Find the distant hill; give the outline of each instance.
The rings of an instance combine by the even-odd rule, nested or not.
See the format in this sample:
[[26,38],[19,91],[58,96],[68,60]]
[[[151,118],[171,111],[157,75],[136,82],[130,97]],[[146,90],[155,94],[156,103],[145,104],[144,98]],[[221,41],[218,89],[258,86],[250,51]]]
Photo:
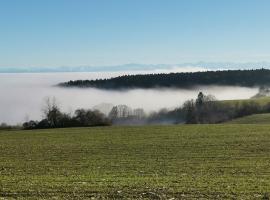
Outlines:
[[[0,67],[0,73],[46,73],[67,72],[112,72],[131,71],[143,71],[164,70],[169,69],[173,70],[175,66],[176,65],[169,65],[163,64],[155,65],[147,64],[149,65],[141,64],[123,64],[125,65],[104,66],[71,66],[51,67],[45,67],[47,66],[41,67]],[[182,64],[181,65],[177,65],[177,67],[184,67],[187,65]],[[269,66],[270,68],[270,64],[269,62]]]
[[103,89],[120,89],[143,88],[159,88],[157,87],[166,88],[190,88],[198,86],[220,85],[221,86],[242,86],[246,87],[265,86],[270,86],[270,69],[256,69],[254,70],[231,70],[217,71],[195,72],[160,74],[131,75],[120,76],[115,78],[108,79],[90,80],[79,80],[71,81],[59,84],[59,86],[68,87],[83,87],[81,88],[91,87]]
[[189,63],[167,64],[142,64],[134,63],[118,65],[92,66],[61,66],[57,67],[45,66],[40,67],[34,66],[22,66],[14,67],[4,66],[0,66],[0,73],[45,73],[66,72],[128,72],[133,71],[137,72],[142,71],[157,72],[188,72],[199,71],[229,69],[247,69],[262,68],[262,67],[266,68],[270,68],[270,62],[247,62],[243,63],[225,62],[197,62],[193,63]]

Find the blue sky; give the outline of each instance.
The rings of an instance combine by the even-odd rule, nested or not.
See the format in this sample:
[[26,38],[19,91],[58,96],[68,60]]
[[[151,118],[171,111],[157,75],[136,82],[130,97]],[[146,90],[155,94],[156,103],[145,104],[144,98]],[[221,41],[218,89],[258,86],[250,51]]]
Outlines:
[[0,66],[71,66],[94,65],[113,65],[129,63],[143,63],[147,64],[195,62],[200,61],[216,62],[223,61],[243,62],[254,61],[270,61],[270,0],[264,0],[22,0],[0,0]]

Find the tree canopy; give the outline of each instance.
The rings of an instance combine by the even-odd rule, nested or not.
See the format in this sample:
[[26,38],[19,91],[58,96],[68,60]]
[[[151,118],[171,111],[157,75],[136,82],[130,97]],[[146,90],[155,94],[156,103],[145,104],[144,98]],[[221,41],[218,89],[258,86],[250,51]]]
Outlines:
[[154,88],[158,87],[167,88],[169,87],[174,88],[189,88],[199,86],[217,85],[254,87],[255,86],[270,86],[270,70],[266,69],[256,69],[254,70],[233,70],[215,71],[197,72],[181,73],[159,74],[132,75],[126,75],[108,79],[86,80],[77,80],[65,82],[58,85],[68,87],[91,87],[103,89],[120,89],[143,88]]

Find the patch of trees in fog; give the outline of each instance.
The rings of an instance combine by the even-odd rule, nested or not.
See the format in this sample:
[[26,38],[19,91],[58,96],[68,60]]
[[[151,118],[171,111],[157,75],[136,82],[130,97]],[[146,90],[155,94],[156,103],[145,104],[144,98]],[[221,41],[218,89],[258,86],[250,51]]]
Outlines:
[[55,99],[54,98],[52,99],[48,98],[45,105],[43,110],[44,116],[44,117],[41,121],[37,121],[31,120],[23,124],[23,128],[26,129],[34,129],[53,128],[76,127],[85,127],[98,126],[102,126],[111,125],[110,121],[104,114],[97,110],[83,109],[77,109],[74,113],[73,115],[66,113],[62,112],[57,104]]
[[180,108],[176,108],[172,110],[169,110],[164,108],[159,110],[159,111],[147,113],[141,108],[139,108],[133,109],[125,105],[117,105],[119,106],[114,106],[108,116],[112,123],[112,124],[123,125],[136,125],[157,124],[177,124],[182,123],[184,122],[183,113],[182,113]]
[[[171,110],[163,109],[155,112],[147,113],[141,108],[132,109],[132,108],[126,105],[117,105],[115,106],[107,104],[103,104],[93,107],[96,109],[78,109],[72,114],[62,112],[54,99],[47,99],[43,110],[44,116],[42,120],[38,121],[28,121],[23,124],[24,129],[60,128],[67,127],[86,127],[97,126],[120,125],[135,125],[158,124],[209,124],[226,122],[235,118],[241,117],[253,114],[266,113],[270,113],[270,103],[262,105],[253,101],[234,102],[218,101],[213,95],[204,95],[201,91],[196,98],[187,101],[180,107]],[[105,114],[106,110],[105,108],[110,108],[110,111]]]
[[133,110],[129,107],[125,105],[114,106],[108,116],[112,123],[112,124],[125,125],[161,124],[207,124],[220,123],[228,121],[237,118],[253,114],[266,113],[270,112],[270,103],[265,105],[261,105],[255,101],[244,101],[240,103],[238,102],[232,103],[224,101],[218,101],[214,96],[210,95],[205,95],[200,91],[196,99],[192,99],[187,101],[180,107],[170,110],[166,109],[162,109],[156,112],[152,112],[146,115],[142,108]]
[[109,114],[108,118],[111,120],[112,124],[125,125],[133,125],[156,124],[184,124],[182,123],[191,124],[209,124],[220,123],[225,122],[237,118],[253,114],[268,113],[270,112],[270,103],[262,105],[252,100],[251,101],[235,102],[218,101],[214,96],[210,95],[205,95],[200,91],[196,99],[192,99],[187,101],[180,107],[176,108],[172,110],[164,109],[154,112],[147,114],[141,109],[133,109],[125,105],[114,106]]
[[21,126],[19,125],[9,125],[6,123],[1,123],[0,126],[0,130],[8,130],[21,129]]
[[232,120],[233,119],[253,114],[257,114],[268,113],[270,112],[270,103],[263,105],[260,104],[255,101],[251,101],[235,102],[218,101],[212,96],[207,96],[200,92],[196,100],[190,100],[186,101],[182,107],[182,111],[184,112],[185,119],[185,123],[190,124],[205,124],[220,123]]
[[269,85],[270,81],[270,70],[266,69],[256,69],[254,70],[231,70],[217,71],[195,72],[181,73],[159,74],[130,75],[126,75],[108,79],[90,80],[78,80],[61,83],[60,82],[59,86],[68,87],[91,87],[103,89],[119,89],[142,88],[159,88],[157,87],[166,88],[187,88],[199,86],[219,85],[224,86],[240,86],[249,87]]

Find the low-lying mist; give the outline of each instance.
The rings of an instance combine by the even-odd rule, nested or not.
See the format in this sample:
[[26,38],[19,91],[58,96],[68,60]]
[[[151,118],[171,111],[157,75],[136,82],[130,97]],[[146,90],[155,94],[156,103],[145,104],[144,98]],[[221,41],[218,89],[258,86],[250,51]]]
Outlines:
[[37,120],[42,118],[42,114],[41,110],[46,97],[55,97],[59,103],[59,105],[64,112],[72,112],[78,108],[90,108],[101,103],[110,103],[114,105],[125,104],[133,108],[142,108],[147,112],[156,111],[162,108],[173,108],[179,106],[185,101],[192,98],[196,98],[199,91],[201,91],[206,94],[213,94],[218,100],[237,99],[244,99],[249,98],[258,92],[258,88],[232,87],[222,87],[218,86],[204,87],[200,87],[188,90],[186,89],[136,89],[124,91],[113,91],[93,89],[61,88],[54,86],[58,83],[70,80],[83,79],[110,78],[109,77],[121,75],[121,72],[113,73],[106,73],[58,73],[14,74],[0,74],[0,90],[1,94],[0,101],[0,123],[5,122],[9,124],[16,124],[31,119]]

